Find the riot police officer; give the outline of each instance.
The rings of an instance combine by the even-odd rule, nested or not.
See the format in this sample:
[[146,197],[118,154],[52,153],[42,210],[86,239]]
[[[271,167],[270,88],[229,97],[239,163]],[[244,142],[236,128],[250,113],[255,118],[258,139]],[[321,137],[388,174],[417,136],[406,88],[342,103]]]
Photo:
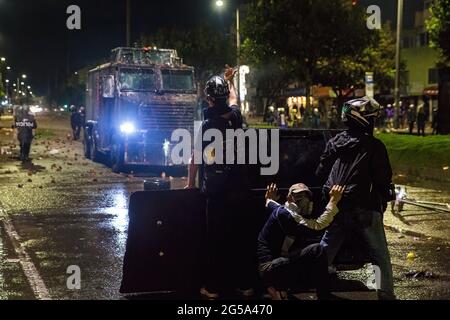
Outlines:
[[71,123],[71,125],[73,133],[73,140],[77,141],[80,137],[81,127],[81,114],[73,104],[70,108],[71,114],[71,119],[70,117]]
[[20,159],[23,163],[29,161],[29,155],[32,141],[34,137],[34,132],[37,127],[37,123],[34,115],[29,112],[28,106],[24,106],[18,110],[14,118],[14,124],[13,126],[16,130],[18,139],[20,144]]
[[[232,165],[210,162],[201,165],[195,164],[194,153],[189,170],[188,184],[187,188],[194,188],[198,169],[202,171],[201,188],[207,199],[207,240],[208,244],[207,255],[208,257],[205,284],[200,293],[205,297],[211,299],[217,298],[229,289],[239,289],[241,295],[248,296],[253,294],[251,281],[254,268],[253,258],[255,250],[252,246],[252,240],[245,237],[251,234],[247,228],[248,212],[245,208],[247,197],[248,187],[245,177],[245,166]],[[206,83],[205,94],[208,106],[204,111],[204,121],[201,129],[203,134],[209,129],[219,130],[224,137],[227,129],[242,129],[243,121],[234,85],[231,80],[234,75],[234,70],[228,67],[225,77],[214,76]],[[202,141],[202,155],[207,151],[207,145]],[[225,152],[234,152],[224,147],[223,158],[226,159]]]

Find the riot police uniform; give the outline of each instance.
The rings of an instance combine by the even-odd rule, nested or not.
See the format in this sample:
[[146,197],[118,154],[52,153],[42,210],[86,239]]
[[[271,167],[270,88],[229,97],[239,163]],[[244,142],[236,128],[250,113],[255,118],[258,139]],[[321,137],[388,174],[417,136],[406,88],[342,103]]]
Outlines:
[[77,140],[80,138],[81,124],[81,113],[76,110],[78,109],[74,106],[72,106],[71,109],[71,125],[73,133],[73,140]]
[[[252,245],[252,240],[245,237],[252,234],[248,228],[250,219],[248,215],[250,210],[245,209],[249,190],[245,172],[245,166],[213,163],[211,164],[203,164],[201,168],[201,188],[207,199],[207,225],[208,257],[206,275],[206,289],[210,292],[222,292],[228,289],[238,288],[245,289],[251,288],[251,283],[244,283],[250,281],[253,268],[252,259],[255,251]],[[235,150],[226,150],[225,145],[226,130],[231,129],[235,130],[243,128],[243,119],[238,106],[228,106],[226,99],[220,99],[229,95],[229,88],[225,80],[220,77],[212,77],[207,84],[205,93],[216,98],[216,104],[204,110],[204,121],[201,128],[203,134],[210,129],[219,130],[224,138],[223,153],[223,159],[226,159],[226,152],[235,152]],[[208,143],[202,142],[203,154],[212,152],[207,150]],[[216,156],[205,154],[206,158]]]
[[29,113],[28,109],[25,107],[18,111],[19,112],[15,115],[14,122],[14,127],[17,131],[17,138],[20,144],[20,160],[24,162],[29,160],[29,155],[32,141],[34,137],[33,134],[33,129],[37,129],[37,123],[34,115]]

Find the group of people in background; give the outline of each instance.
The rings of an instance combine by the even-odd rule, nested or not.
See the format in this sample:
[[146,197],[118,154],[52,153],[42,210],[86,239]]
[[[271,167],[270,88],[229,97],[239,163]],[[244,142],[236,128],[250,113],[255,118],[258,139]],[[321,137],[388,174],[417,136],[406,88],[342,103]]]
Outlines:
[[[408,128],[408,132],[412,135],[416,133],[420,136],[425,136],[425,129],[430,117],[430,110],[428,101],[425,98],[423,103],[418,105],[412,103],[407,107],[404,103],[401,107],[397,108],[390,104],[387,105],[386,108],[382,108],[381,115],[376,126],[381,130],[393,130],[391,129],[402,130]],[[437,134],[438,120],[438,110],[436,106],[432,111],[431,123],[432,135]]]
[[[420,136],[425,136],[425,130],[430,118],[430,111],[432,112],[431,117],[431,127],[433,135],[438,133],[438,111],[437,107],[430,109],[429,98],[423,97],[423,103],[415,104],[402,103],[399,108],[395,108],[393,104],[388,104],[385,106],[381,106],[381,114],[374,126],[380,130],[400,130],[409,129],[409,134],[416,134]],[[318,107],[314,106],[307,108],[302,105],[300,107],[296,106],[292,108],[270,108],[265,120],[269,125],[282,128],[294,128],[317,129],[323,128],[330,129],[339,129],[343,128],[342,120],[339,111],[335,104],[328,108],[323,107],[323,105]]]
[[315,107],[307,108],[301,104],[300,108],[296,106],[287,111],[283,108],[271,110],[267,116],[266,120],[269,125],[276,126],[283,128],[308,128],[317,129],[322,128],[335,129],[342,128],[342,124],[339,113],[338,108],[334,105],[327,111],[322,108]]

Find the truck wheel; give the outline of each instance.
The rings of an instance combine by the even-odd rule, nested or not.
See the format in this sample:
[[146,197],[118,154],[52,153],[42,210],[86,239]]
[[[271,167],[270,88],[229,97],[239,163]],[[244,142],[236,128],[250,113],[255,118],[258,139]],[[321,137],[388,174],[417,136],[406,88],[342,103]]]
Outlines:
[[111,162],[110,160],[112,171],[115,173],[120,173],[124,168],[124,149],[122,145],[118,145],[114,145],[112,150],[111,153]]

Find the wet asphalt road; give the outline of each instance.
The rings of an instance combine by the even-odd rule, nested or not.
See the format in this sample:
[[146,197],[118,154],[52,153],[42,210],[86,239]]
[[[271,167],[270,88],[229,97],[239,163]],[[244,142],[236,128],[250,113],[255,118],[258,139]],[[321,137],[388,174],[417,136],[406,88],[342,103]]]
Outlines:
[[[127,209],[130,193],[143,189],[143,177],[132,173],[115,175],[108,167],[83,159],[81,143],[71,141],[66,137],[70,131],[67,118],[45,116],[38,118],[40,126],[45,129],[34,143],[32,150],[33,166],[23,166],[7,152],[17,153],[17,147],[10,149],[14,141],[11,130],[6,129],[12,120],[4,118],[0,123],[0,144],[3,149],[0,158],[0,203],[2,222],[0,226],[0,299],[32,299],[46,297],[53,299],[123,299],[119,293],[128,222]],[[388,211],[386,222],[389,226],[387,233],[393,263],[397,296],[401,299],[450,299],[450,214],[433,214],[426,210],[406,206],[401,219],[395,218]],[[66,269],[72,265],[80,266],[82,283],[80,290],[68,290]],[[410,189],[411,195],[418,199],[436,201],[436,190],[419,187]],[[340,278],[358,280],[366,283],[367,274],[360,270],[338,274]],[[442,185],[437,197],[441,201],[450,202],[450,193],[448,185]],[[352,299],[373,299],[375,295],[359,292],[345,295]],[[432,272],[424,278],[420,273],[414,278],[404,275],[412,270]],[[173,180],[174,189],[184,186],[184,180]],[[419,232],[413,235],[398,233],[401,228]],[[416,259],[407,259],[407,254],[413,252]]]

